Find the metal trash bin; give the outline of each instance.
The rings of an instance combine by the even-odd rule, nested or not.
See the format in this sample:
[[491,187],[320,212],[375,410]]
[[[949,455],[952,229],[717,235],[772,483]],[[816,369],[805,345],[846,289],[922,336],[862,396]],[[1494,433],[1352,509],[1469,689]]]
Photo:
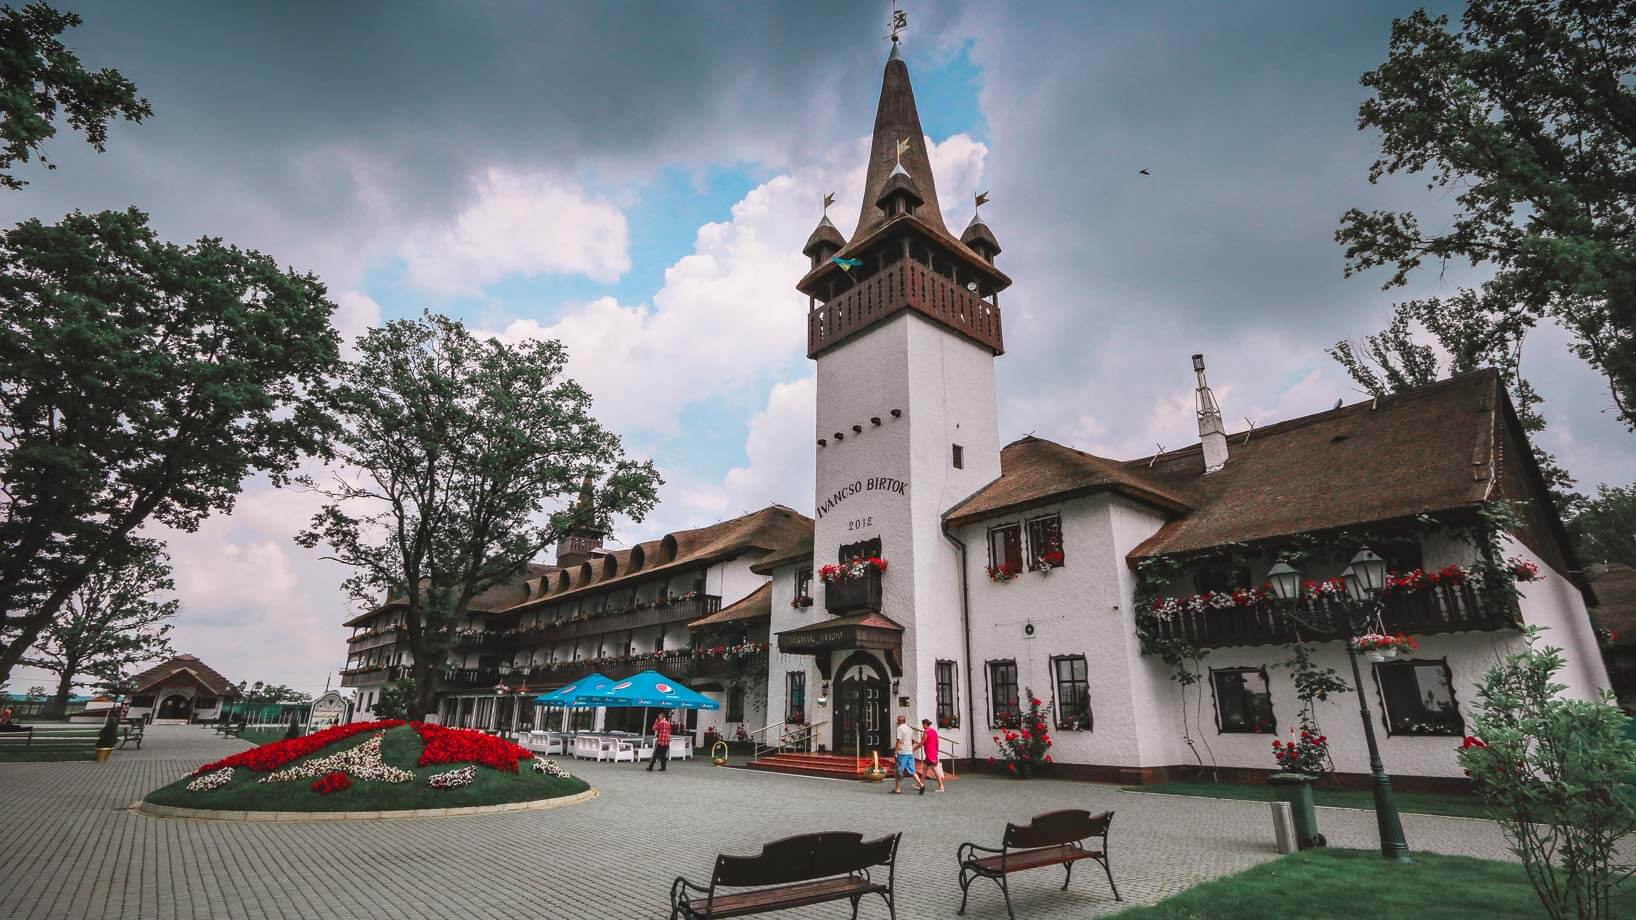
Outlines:
[[1328,845],[1318,829],[1312,791],[1312,785],[1318,777],[1309,774],[1299,773],[1278,773],[1270,776],[1267,781],[1274,789],[1278,801],[1289,803],[1298,844],[1302,850]]

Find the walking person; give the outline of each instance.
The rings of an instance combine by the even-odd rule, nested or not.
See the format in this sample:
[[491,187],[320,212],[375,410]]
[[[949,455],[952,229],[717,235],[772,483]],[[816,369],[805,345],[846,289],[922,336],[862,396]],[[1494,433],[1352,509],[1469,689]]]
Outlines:
[[[925,771],[928,776],[936,777],[938,793],[945,792],[944,775],[940,762],[940,737],[932,720],[922,718],[922,738],[921,745],[924,756]],[[925,785],[922,781],[922,792]]]
[[651,773],[655,763],[659,764],[660,772],[666,772],[668,764],[669,751],[673,728],[672,724],[668,718],[668,711],[662,711],[652,727],[656,736],[654,748],[647,769]]
[[894,747],[895,761],[893,794],[901,794],[902,778],[907,775],[915,780],[921,794],[925,793],[925,784],[916,773],[914,751],[916,746],[913,736],[913,731],[907,722],[907,715],[899,714],[896,720]]

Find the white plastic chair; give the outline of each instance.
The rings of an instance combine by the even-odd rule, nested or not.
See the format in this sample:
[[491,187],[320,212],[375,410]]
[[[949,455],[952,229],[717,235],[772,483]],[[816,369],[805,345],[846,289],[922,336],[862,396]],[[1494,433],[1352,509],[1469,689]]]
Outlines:
[[687,737],[673,737],[670,743],[670,749],[669,758],[675,760],[683,760],[690,759],[692,755],[692,739]]
[[637,762],[646,762],[651,761],[654,753],[655,743],[653,739],[645,737],[640,740],[640,746],[637,750]]
[[632,742],[621,740],[610,739],[612,744],[612,755],[611,759],[615,762],[634,762],[636,758],[635,748]]

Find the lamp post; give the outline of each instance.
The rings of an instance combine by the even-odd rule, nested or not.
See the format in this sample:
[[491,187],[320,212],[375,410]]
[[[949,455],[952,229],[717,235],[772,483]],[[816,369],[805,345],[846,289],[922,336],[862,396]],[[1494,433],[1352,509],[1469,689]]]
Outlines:
[[[1382,762],[1365,693],[1353,640],[1367,629],[1380,604],[1378,593],[1385,584],[1386,563],[1366,547],[1358,552],[1341,576],[1347,597],[1344,603],[1329,602],[1322,611],[1332,614],[1325,623],[1316,609],[1308,613],[1317,615],[1310,618],[1299,611],[1301,575],[1295,568],[1281,561],[1268,570],[1274,596],[1285,604],[1292,617],[1310,628],[1326,632],[1344,631],[1348,658],[1350,663],[1370,761],[1371,780],[1382,859],[1409,863],[1409,850],[1393,796],[1391,780]],[[1333,616],[1335,605],[1340,607],[1339,616]]]

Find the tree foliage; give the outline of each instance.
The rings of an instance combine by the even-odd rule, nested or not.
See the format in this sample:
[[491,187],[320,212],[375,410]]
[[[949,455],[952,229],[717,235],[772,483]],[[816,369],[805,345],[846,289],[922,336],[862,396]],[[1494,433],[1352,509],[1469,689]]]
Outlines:
[[1630,878],[1631,866],[1620,862],[1621,841],[1636,832],[1636,798],[1626,784],[1636,770],[1636,743],[1625,735],[1626,716],[1613,704],[1611,692],[1594,701],[1568,699],[1554,676],[1565,665],[1560,648],[1536,648],[1539,628],[1527,629],[1528,649],[1512,654],[1485,674],[1478,687],[1474,735],[1459,750],[1459,761],[1493,809],[1550,917],[1609,918],[1614,891]]
[[239,688],[241,695],[240,700],[246,705],[269,704],[288,702],[307,702],[311,700],[311,695],[280,684],[274,684],[258,681],[251,685],[241,682]]
[[1585,500],[1567,525],[1578,556],[1583,562],[1614,562],[1636,567],[1636,485],[1620,487],[1601,485],[1596,495]]
[[135,85],[115,69],[87,71],[78,58],[59,38],[66,30],[81,25],[81,17],[71,12],[61,12],[40,1],[20,8],[0,7],[0,186],[17,190],[28,184],[10,173],[15,164],[37,159],[48,169],[55,169],[39,148],[56,134],[59,110],[99,153],[105,150],[109,121],[118,116],[137,123],[153,114],[146,100],[137,97]]
[[1414,213],[1351,209],[1343,217],[1336,239],[1346,247],[1348,274],[1389,265],[1388,288],[1401,285],[1416,268],[1462,258],[1492,268],[1496,274],[1478,290],[1458,294],[1492,317],[1552,317],[1574,335],[1574,350],[1608,379],[1611,400],[1625,423],[1636,430],[1636,80],[1636,12],[1627,0],[1471,0],[1458,28],[1422,10],[1394,22],[1387,61],[1361,78],[1374,93],[1360,108],[1359,125],[1382,132],[1382,154],[1370,171],[1371,182],[1396,172],[1424,176],[1430,189],[1449,191],[1456,211],[1444,230],[1432,231]]
[[91,573],[121,566],[133,550],[132,533],[150,521],[189,531],[211,512],[230,510],[246,476],[259,471],[281,484],[303,456],[323,451],[327,431],[326,378],[338,362],[338,338],[328,322],[334,308],[317,278],[281,269],[272,258],[207,237],[185,247],[158,240],[141,211],[74,214],[51,226],[31,219],[0,236],[0,634],[0,681]]
[[419,716],[430,710],[436,689],[436,670],[443,662],[456,627],[477,595],[524,570],[528,562],[570,528],[608,529],[615,514],[638,520],[653,506],[660,480],[651,463],[626,459],[619,439],[593,418],[589,393],[563,375],[568,353],[557,341],[533,340],[514,345],[475,336],[455,320],[428,314],[375,327],[358,340],[359,358],[343,367],[337,387],[339,475],[324,484],[309,483],[329,500],[297,540],[306,546],[327,545],[331,558],[353,568],[346,588],[361,603],[375,607],[384,597],[403,604]]
[[157,597],[174,589],[169,560],[161,543],[147,539],[135,539],[131,553],[120,566],[96,571],[70,596],[61,615],[47,624],[21,663],[57,674],[59,682],[55,696],[45,713],[49,718],[62,716],[74,685],[85,685],[87,676],[103,686],[119,685],[133,665],[172,654],[168,636],[179,601]]
[[[418,697],[413,679],[404,679],[386,685],[381,691],[373,709],[374,719],[410,719],[418,703]],[[420,718],[418,712],[413,718]]]

